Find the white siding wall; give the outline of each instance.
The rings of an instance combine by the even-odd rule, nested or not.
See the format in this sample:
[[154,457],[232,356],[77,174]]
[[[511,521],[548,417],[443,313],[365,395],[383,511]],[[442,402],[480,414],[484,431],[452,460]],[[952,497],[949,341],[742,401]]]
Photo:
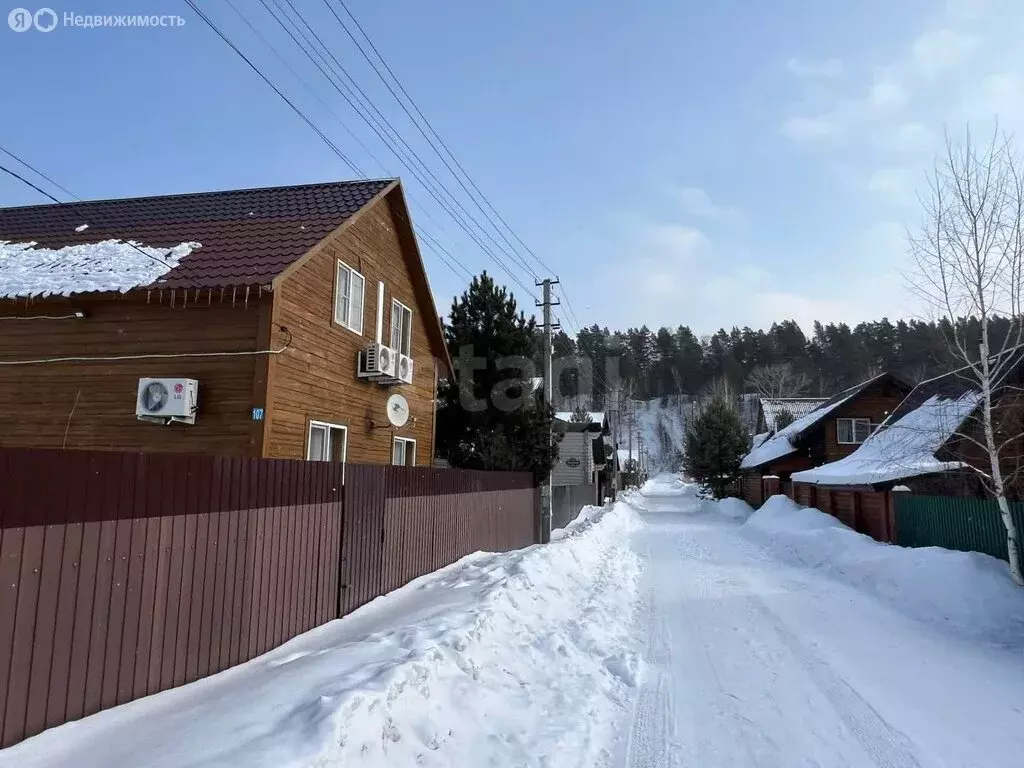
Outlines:
[[[552,485],[557,486],[591,484],[594,468],[592,443],[593,439],[592,434],[587,432],[566,432],[558,446],[559,457],[552,471]],[[573,459],[578,466],[569,466],[566,462]]]

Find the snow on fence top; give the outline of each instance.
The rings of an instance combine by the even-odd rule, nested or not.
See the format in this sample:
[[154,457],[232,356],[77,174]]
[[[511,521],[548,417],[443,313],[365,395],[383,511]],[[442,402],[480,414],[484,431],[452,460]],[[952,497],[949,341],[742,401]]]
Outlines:
[[135,242],[110,239],[101,242],[68,246],[58,249],[36,248],[34,242],[18,243],[0,240],[0,298],[11,298],[66,295],[93,292],[124,292],[152,284],[176,266],[181,259],[202,246],[196,242],[186,242],[169,248],[146,246]]
[[827,485],[859,485],[883,482],[964,467],[963,461],[940,461],[934,455],[980,403],[981,395],[977,392],[968,392],[956,399],[942,398],[936,394],[889,426],[882,424],[854,453],[835,462],[792,474],[793,481]]

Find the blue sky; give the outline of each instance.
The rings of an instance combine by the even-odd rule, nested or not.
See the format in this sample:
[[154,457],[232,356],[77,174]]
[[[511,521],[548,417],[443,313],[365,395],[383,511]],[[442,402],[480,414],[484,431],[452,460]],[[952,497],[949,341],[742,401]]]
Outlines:
[[[717,2],[571,0],[544,4],[349,0],[349,5],[450,147],[515,230],[562,279],[579,321],[610,326],[688,324],[700,333],[734,325],[768,326],[773,320],[857,320],[922,314],[905,289],[905,229],[918,220],[913,193],[942,143],[943,130],[984,125],[996,114],[1011,131],[1024,122],[1024,8],[1011,0],[885,1],[794,0]],[[182,14],[185,27],[151,29],[67,29],[19,34],[0,27],[0,64],[6,74],[3,142],[83,198],[131,196],[351,178],[351,172],[180,0],[152,0],[146,13]],[[412,196],[438,223],[413,208],[413,217],[474,271],[502,272],[433,203],[255,1],[233,0],[385,165],[371,160],[222,0],[203,0],[208,14],[372,176],[402,175]],[[424,157],[441,168],[320,0],[293,0],[375,101]],[[465,284],[425,250],[430,277],[442,311]],[[139,13],[143,4],[117,0],[84,0],[73,8],[54,5],[59,14]],[[41,202],[38,194],[0,177],[0,205]]]

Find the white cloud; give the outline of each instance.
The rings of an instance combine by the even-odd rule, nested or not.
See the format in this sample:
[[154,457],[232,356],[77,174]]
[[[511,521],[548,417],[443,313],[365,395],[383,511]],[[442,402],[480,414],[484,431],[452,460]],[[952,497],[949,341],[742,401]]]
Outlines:
[[910,205],[916,203],[916,194],[915,189],[918,176],[907,168],[881,168],[874,171],[869,178],[866,185],[868,191],[878,195],[886,201],[902,205]]
[[986,123],[996,117],[1003,123],[1013,125],[1024,122],[1024,83],[1019,75],[1013,72],[999,72],[989,74],[981,78],[974,86],[964,101],[963,110],[963,120],[973,123]]
[[882,80],[877,82],[872,86],[869,97],[870,104],[875,108],[881,110],[894,110],[903,107],[907,101],[907,94],[905,89],[900,83],[890,80]]
[[827,115],[823,115],[816,117],[803,117],[799,116],[787,118],[781,127],[782,134],[795,141],[812,141],[835,137],[839,132],[839,127],[833,118]]
[[717,204],[711,198],[703,189],[695,187],[679,187],[675,186],[670,188],[670,194],[677,199],[686,213],[692,216],[714,221],[734,220],[739,217],[738,211],[734,208]]
[[876,136],[875,145],[880,149],[906,153],[929,153],[933,151],[937,142],[936,134],[921,122],[910,120],[879,131]]
[[702,231],[696,228],[674,223],[663,223],[649,226],[638,234],[635,246],[632,250],[632,257],[644,260],[651,260],[658,265],[666,266],[683,266],[691,264],[695,258],[707,252],[710,247],[710,243]]
[[938,28],[927,31],[918,37],[911,46],[911,58],[918,71],[926,77],[932,77],[944,73],[961,65],[977,46],[978,40],[975,36],[947,28]]
[[841,77],[844,72],[844,66],[842,61],[836,58],[830,58],[816,61],[797,58],[790,58],[786,65],[788,71],[800,78],[809,79],[833,79]]

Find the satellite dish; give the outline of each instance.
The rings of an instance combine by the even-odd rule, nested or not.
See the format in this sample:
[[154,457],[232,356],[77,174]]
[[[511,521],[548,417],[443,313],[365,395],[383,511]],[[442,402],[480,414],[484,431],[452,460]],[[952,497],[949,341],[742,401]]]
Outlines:
[[401,394],[395,393],[388,398],[386,406],[388,420],[394,427],[402,427],[407,423],[410,415],[410,410],[409,405],[405,397]]

